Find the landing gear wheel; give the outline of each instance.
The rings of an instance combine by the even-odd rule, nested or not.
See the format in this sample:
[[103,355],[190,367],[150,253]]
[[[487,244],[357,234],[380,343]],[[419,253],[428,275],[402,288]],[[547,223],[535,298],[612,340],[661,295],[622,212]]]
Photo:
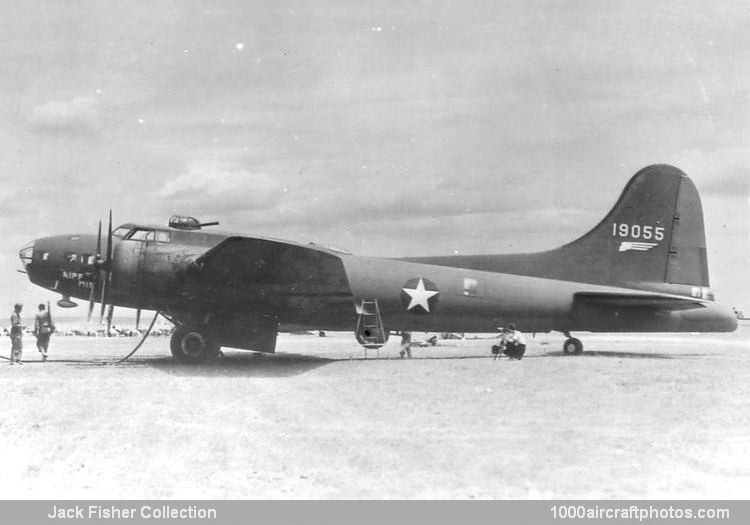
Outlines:
[[177,326],[174,331],[171,338],[170,345],[171,353],[178,361],[186,363],[200,363],[207,359],[217,357],[219,350],[219,345],[205,334],[205,330],[199,327],[181,326]]
[[583,344],[579,339],[570,337],[566,340],[563,345],[563,353],[566,355],[579,355],[583,353]]

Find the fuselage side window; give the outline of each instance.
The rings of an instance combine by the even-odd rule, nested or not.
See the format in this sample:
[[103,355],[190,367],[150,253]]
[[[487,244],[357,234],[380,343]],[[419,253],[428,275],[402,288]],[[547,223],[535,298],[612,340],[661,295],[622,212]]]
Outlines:
[[71,252],[66,252],[65,254],[65,258],[66,262],[71,263],[77,263],[78,261],[78,254]]
[[158,230],[155,233],[156,237],[155,238],[156,242],[167,243],[171,242],[170,241],[170,234],[168,231]]
[[473,278],[463,278],[463,295],[468,296],[480,296],[479,284],[477,280]]

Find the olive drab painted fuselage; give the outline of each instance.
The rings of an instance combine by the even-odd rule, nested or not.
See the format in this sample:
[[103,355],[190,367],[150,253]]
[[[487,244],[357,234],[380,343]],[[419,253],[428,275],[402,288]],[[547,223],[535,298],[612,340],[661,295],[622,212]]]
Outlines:
[[[392,259],[358,256],[314,245],[207,230],[130,223],[113,230],[110,262],[107,267],[108,302],[119,306],[158,310],[179,325],[217,344],[272,352],[276,331],[288,329],[352,330],[361,325],[363,316],[377,317],[378,331],[492,332],[512,321],[525,332],[573,331],[639,332],[658,331],[732,331],[737,325],[731,311],[715,302],[709,284],[702,211],[697,191],[687,175],[670,166],[657,165],[644,168],[631,179],[614,207],[601,223],[581,238],[554,250],[530,254],[429,257]],[[30,282],[67,296],[84,300],[99,297],[101,264],[97,265],[97,235],[57,235],[36,240],[20,252]]]

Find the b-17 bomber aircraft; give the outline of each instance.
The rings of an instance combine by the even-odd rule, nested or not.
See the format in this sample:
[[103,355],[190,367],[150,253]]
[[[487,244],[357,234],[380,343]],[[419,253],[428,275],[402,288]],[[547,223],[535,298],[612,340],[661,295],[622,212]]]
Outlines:
[[105,246],[100,223],[99,234],[60,235],[36,239],[19,253],[30,282],[63,295],[60,306],[74,306],[72,298],[89,299],[89,316],[96,301],[109,306],[109,320],[113,305],[158,311],[175,324],[170,347],[175,359],[196,363],[217,354],[222,346],[274,353],[279,330],[353,330],[358,341],[369,348],[384,345],[390,331],[491,332],[513,321],[523,332],[562,332],[567,338],[562,346],[565,354],[581,354],[583,346],[571,332],[723,332],[736,330],[737,322],[731,310],[716,303],[710,288],[702,210],[697,188],[681,170],[668,165],[651,165],[634,174],[611,211],[595,228],[571,243],[540,253],[387,258],[359,256],[315,245],[215,231],[191,217],[172,217],[167,227],[128,223],[112,229],[111,211]]

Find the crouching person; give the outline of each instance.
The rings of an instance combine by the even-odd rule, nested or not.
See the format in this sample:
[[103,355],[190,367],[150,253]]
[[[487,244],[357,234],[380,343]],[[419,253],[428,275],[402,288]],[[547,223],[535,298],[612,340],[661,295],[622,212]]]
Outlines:
[[515,324],[511,323],[504,329],[503,340],[504,348],[503,353],[511,359],[521,360],[525,353],[526,347],[526,343],[524,335],[519,331],[516,328]]

